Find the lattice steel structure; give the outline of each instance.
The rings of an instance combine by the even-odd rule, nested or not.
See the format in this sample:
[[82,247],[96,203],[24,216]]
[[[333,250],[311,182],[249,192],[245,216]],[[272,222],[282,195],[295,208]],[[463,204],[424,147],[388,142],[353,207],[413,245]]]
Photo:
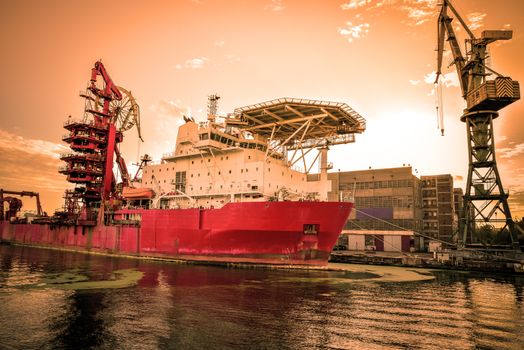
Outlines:
[[[300,162],[304,167],[304,172],[309,173],[316,162],[320,157],[321,167],[330,167],[327,163],[322,165],[322,160],[326,160],[325,154],[328,146],[355,142],[355,134],[364,132],[366,127],[365,119],[345,103],[332,102],[292,98],[282,98],[235,109],[233,118],[226,118],[226,123],[252,133],[257,137],[266,138],[268,146],[266,154],[278,154],[286,157],[291,168]],[[309,159],[306,156],[315,148],[319,151],[315,158]]]
[[[439,19],[437,84],[441,71],[444,43],[446,36],[451,48],[463,95],[467,106],[461,120],[466,123],[467,131],[469,163],[467,183],[464,198],[464,221],[461,225],[458,246],[463,246],[466,242],[471,241],[479,228],[487,224],[492,225],[499,233],[506,229],[509,230],[513,246],[518,248],[518,237],[507,200],[508,194],[503,187],[496,163],[493,127],[493,121],[498,115],[498,110],[512,103],[520,98],[519,84],[509,77],[503,76],[487,66],[486,61],[488,57],[487,45],[499,40],[510,40],[513,32],[509,30],[487,30],[482,32],[481,38],[476,38],[452,5],[449,0],[443,0]],[[451,10],[469,36],[466,40],[466,57],[463,56],[451,23],[453,18],[447,15],[447,8]],[[496,75],[495,79],[487,80],[488,75]]]

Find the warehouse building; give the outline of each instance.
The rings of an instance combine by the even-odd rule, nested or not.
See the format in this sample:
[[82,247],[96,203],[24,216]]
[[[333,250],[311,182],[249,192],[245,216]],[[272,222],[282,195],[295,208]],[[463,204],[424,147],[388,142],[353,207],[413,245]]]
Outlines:
[[422,231],[422,209],[421,184],[419,179],[413,174],[411,165],[397,168],[377,169],[330,173],[328,179],[332,181],[332,191],[330,195],[330,200],[354,200],[356,208],[352,212],[339,241],[339,246],[344,249],[353,250],[402,251],[418,250],[424,248],[424,239],[414,234]]

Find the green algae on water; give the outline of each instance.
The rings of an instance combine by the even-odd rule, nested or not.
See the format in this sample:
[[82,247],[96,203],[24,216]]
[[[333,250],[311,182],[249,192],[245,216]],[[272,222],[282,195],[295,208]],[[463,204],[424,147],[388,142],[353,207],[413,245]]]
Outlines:
[[136,284],[143,277],[143,272],[133,269],[124,269],[122,270],[116,270],[112,272],[108,279],[104,280],[91,280],[86,276],[78,273],[68,272],[50,275],[42,279],[40,283],[31,285],[23,286],[26,288],[53,288],[65,290],[84,290],[107,289],[116,289],[129,287]]

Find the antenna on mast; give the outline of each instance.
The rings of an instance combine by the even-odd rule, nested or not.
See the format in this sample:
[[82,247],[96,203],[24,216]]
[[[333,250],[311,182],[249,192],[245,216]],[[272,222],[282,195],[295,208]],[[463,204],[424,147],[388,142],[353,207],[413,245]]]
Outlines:
[[216,118],[218,105],[218,101],[221,97],[216,94],[213,94],[208,96],[208,106],[207,104],[208,112],[208,120],[212,122],[214,122],[215,118]]

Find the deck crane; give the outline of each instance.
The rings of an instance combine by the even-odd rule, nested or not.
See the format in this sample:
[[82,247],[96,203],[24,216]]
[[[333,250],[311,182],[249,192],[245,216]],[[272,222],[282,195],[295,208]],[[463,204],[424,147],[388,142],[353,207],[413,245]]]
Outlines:
[[[466,189],[464,197],[463,222],[461,222],[458,246],[463,247],[467,241],[472,242],[476,231],[482,225],[490,224],[500,233],[505,229],[509,230],[513,247],[518,249],[517,227],[512,219],[507,199],[509,194],[504,190],[496,164],[493,120],[498,117],[498,110],[514,102],[520,98],[518,82],[500,74],[485,64],[488,57],[487,45],[499,40],[508,40],[512,38],[512,30],[484,30],[480,38],[476,38],[449,0],[442,0],[441,8],[438,20],[438,50],[436,84],[441,74],[445,37],[449,43],[463,96],[466,101],[466,107],[460,121],[466,122],[467,132],[469,163]],[[453,18],[448,15],[448,7],[469,37],[465,40],[466,50],[466,58],[463,55],[452,25]],[[486,79],[494,74],[494,79]]]

